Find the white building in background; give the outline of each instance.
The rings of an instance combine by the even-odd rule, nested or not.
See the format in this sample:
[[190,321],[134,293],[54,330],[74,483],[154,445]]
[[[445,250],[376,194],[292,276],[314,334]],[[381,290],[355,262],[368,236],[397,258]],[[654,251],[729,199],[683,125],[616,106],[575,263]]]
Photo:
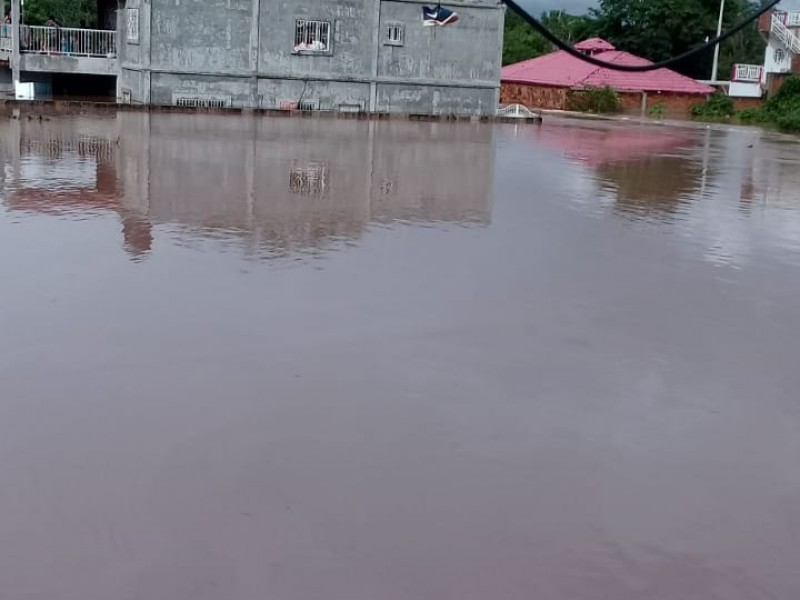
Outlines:
[[759,98],[775,93],[790,74],[800,72],[800,14],[800,10],[784,10],[779,9],[761,16],[758,29],[767,41],[763,65],[735,64],[733,70],[729,91],[730,96],[742,98]]

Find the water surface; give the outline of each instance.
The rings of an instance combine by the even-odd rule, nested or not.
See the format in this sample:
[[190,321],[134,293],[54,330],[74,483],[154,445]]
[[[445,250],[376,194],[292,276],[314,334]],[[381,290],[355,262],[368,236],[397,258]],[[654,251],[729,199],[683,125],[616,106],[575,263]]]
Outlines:
[[125,114],[0,122],[0,507],[0,596],[5,600],[394,600],[446,599],[689,600],[791,599],[800,597],[800,319],[800,152],[795,138],[737,128],[680,128],[551,120],[540,127]]

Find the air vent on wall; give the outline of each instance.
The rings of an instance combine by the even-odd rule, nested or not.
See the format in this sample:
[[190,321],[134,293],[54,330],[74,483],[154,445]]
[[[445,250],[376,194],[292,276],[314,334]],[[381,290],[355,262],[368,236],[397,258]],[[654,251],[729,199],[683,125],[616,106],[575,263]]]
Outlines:
[[188,108],[227,108],[230,104],[230,99],[212,98],[204,98],[180,96],[175,99],[176,106]]

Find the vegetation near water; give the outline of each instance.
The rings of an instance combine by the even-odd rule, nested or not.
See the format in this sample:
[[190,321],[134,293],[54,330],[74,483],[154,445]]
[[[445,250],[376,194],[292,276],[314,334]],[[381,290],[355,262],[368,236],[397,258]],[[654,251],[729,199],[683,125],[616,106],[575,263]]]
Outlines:
[[737,112],[732,99],[724,94],[714,94],[707,102],[693,106],[692,115],[697,118],[704,120],[726,120],[735,119],[744,124],[763,124],[774,125],[785,131],[800,131],[800,76],[795,75],[788,78],[777,93],[771,98],[767,100],[761,108],[748,109]]
[[600,114],[606,114],[618,112],[622,109],[619,95],[616,90],[608,86],[597,88],[589,88],[585,90],[575,91],[569,91],[567,99],[567,105],[569,109],[582,112],[590,112]]
[[741,121],[747,123],[771,123],[777,125],[780,129],[788,131],[800,131],[800,76],[795,75],[788,78],[777,93],[771,98],[767,100],[761,108],[742,111],[738,116]]

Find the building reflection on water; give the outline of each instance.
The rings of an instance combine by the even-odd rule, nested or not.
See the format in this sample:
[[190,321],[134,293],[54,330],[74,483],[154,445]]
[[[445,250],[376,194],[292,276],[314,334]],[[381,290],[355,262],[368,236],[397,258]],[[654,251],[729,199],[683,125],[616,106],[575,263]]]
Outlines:
[[615,207],[620,213],[643,216],[669,215],[685,210],[690,204],[718,191],[724,191],[726,198],[737,193],[743,209],[754,202],[770,202],[773,206],[786,205],[795,206],[796,191],[800,184],[800,175],[797,171],[793,145],[787,146],[772,134],[755,129],[735,128],[721,129],[601,122],[562,123],[532,131],[531,136],[536,143],[561,154],[572,163],[589,167],[597,186],[612,195]]
[[491,127],[482,126],[319,119],[268,119],[255,117],[121,113],[114,117],[8,121],[2,144],[4,202],[9,210],[82,217],[89,215],[116,213],[121,221],[124,246],[133,257],[145,257],[153,248],[156,228],[167,225],[171,234],[188,238],[237,240],[251,254],[278,258],[298,252],[315,252],[339,243],[357,240],[371,225],[390,223],[436,223],[481,226],[490,222],[494,161]]
[[[113,116],[10,120],[0,123],[0,193],[7,210],[81,218],[93,215],[116,215],[125,249],[135,260],[148,256],[160,238],[176,239],[184,245],[211,240],[231,244],[253,257],[272,258],[324,252],[359,240],[371,227],[393,224],[489,225],[493,196],[523,196],[533,203],[544,189],[555,190],[560,202],[625,221],[665,224],[694,243],[704,245],[710,259],[737,263],[758,242],[800,248],[800,224],[797,217],[800,178],[794,140],[754,129],[666,127],[629,123],[550,121],[539,127],[504,128],[487,125],[412,123],[407,122],[126,113]],[[495,177],[496,168],[510,175],[517,164],[529,181]],[[494,143],[514,130],[519,144]],[[756,242],[760,231],[770,234]]]

